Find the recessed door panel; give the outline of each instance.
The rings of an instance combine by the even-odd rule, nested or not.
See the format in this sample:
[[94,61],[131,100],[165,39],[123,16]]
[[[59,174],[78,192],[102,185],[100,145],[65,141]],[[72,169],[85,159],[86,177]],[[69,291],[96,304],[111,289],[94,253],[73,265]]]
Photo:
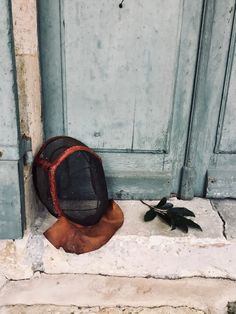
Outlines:
[[24,209],[23,178],[22,155],[19,142],[19,126],[18,107],[16,86],[15,67],[13,49],[13,45],[12,26],[10,1],[6,0],[0,1],[0,10],[1,14],[0,23],[0,36],[1,40],[0,47],[0,110],[1,114],[0,125],[0,239],[15,239],[23,236],[24,225]]
[[233,60],[231,61],[232,63],[232,67],[228,84],[228,89],[226,97],[226,106],[224,114],[223,124],[221,137],[220,141],[219,150],[223,152],[234,153],[236,153],[236,138],[235,134],[236,124],[236,54],[234,50]]
[[[184,158],[196,63],[200,28],[202,16],[202,1],[163,0],[133,0],[125,1],[121,10],[118,1],[73,0],[67,1],[52,1],[40,0],[39,7],[41,63],[44,101],[45,132],[47,137],[63,133],[79,139],[99,152],[103,160],[110,196],[117,198],[155,198],[178,192],[181,169]],[[51,65],[49,59],[53,59]]]
[[64,1],[65,37],[65,56],[68,135],[85,138],[90,146],[101,149],[125,149],[161,151],[166,150],[166,141],[172,109],[176,67],[178,61],[179,36],[182,19],[182,1],[164,1],[150,0],[145,3],[140,0],[133,0],[126,3],[124,10],[120,10],[112,1]]

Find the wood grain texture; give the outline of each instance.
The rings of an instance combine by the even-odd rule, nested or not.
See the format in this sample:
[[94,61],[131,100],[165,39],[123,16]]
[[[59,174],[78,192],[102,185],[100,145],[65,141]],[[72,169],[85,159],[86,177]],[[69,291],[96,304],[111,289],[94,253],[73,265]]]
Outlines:
[[233,169],[227,170],[222,168],[220,169],[209,169],[207,175],[207,187],[206,196],[209,198],[235,198],[236,194],[236,170],[232,168]]
[[170,197],[171,177],[171,173],[165,172],[158,172],[154,173],[144,172],[112,172],[111,174],[107,173],[106,175],[106,179],[108,186],[108,192],[109,198],[116,199],[159,199],[163,197]]
[[64,119],[63,86],[62,52],[61,47],[62,46],[61,39],[61,29],[60,0],[53,1],[41,0],[37,2],[38,4],[39,39],[41,69],[42,83],[43,107],[44,130],[46,138],[64,134],[65,130]]
[[[0,36],[1,40],[0,51],[1,60],[0,65],[0,106],[2,119],[0,119],[0,145],[7,147],[18,147],[18,139],[17,116],[18,114],[16,104],[16,87],[14,78],[15,72],[15,67],[14,63],[12,59],[13,53],[12,38],[11,34],[12,30],[12,24],[10,16],[10,1],[4,0],[0,2],[0,10],[1,14],[0,25]],[[4,155],[2,152],[2,158]]]
[[0,20],[0,36],[1,40],[0,51],[1,60],[0,65],[0,108],[1,112],[0,127],[0,199],[0,238],[17,238],[22,236],[24,221],[24,203],[23,201],[24,195],[23,191],[22,160],[19,160],[21,155],[19,145],[18,110],[18,106],[16,90],[15,65],[13,48],[12,27],[10,1],[6,0],[2,0],[0,4],[1,19]]
[[225,102],[226,107],[224,113],[224,117],[222,127],[222,131],[219,150],[221,152],[236,153],[236,141],[235,132],[236,110],[236,53],[235,49],[236,35],[236,18],[234,18],[234,24],[232,28],[231,44],[229,48],[228,64],[229,72],[228,76],[226,78],[228,87]]
[[[156,174],[173,173],[169,186],[169,193],[178,191],[185,150],[197,51],[202,7],[202,1],[149,0],[144,4],[141,0],[128,2],[121,10],[113,1],[89,2],[82,0],[48,2],[43,0],[39,5],[39,10],[43,88],[44,92],[45,124],[46,138],[61,132],[79,138],[100,153],[104,161],[105,171],[117,173],[134,172],[141,175],[143,170],[156,175],[156,185],[161,187],[162,181]],[[149,185],[146,180],[143,187],[149,196],[150,185],[153,180],[151,176]],[[57,67],[47,63],[52,59],[60,63]],[[130,193],[130,198],[135,198],[135,194]],[[56,83],[59,93],[54,87]],[[154,191],[152,197],[157,197]],[[124,175],[124,182],[128,176]]]
[[24,220],[23,205],[23,201],[24,195],[21,189],[23,185],[22,178],[20,174],[19,167],[20,167],[19,162],[15,161],[0,161],[0,179],[1,183],[0,188],[0,239],[12,239],[21,238],[23,235]]
[[[226,158],[226,154],[223,157],[218,154],[214,153],[216,140],[217,130],[219,130],[220,116],[223,92],[225,81],[225,74],[227,70],[228,58],[228,54],[231,38],[231,32],[234,18],[235,6],[235,1],[228,0],[226,1],[206,1],[206,8],[203,22],[203,26],[200,41],[199,61],[196,74],[196,81],[193,100],[192,118],[189,131],[188,148],[186,159],[188,166],[195,168],[195,177],[193,183],[194,196],[204,196],[207,182],[206,175],[208,169],[216,168],[220,158]],[[225,169],[230,166],[225,162]],[[236,163],[235,157],[233,163]]]
[[181,24],[182,15],[178,13],[182,5],[182,1],[174,1],[151,0],[144,5],[141,0],[130,0],[122,12],[112,1],[90,1],[88,6],[87,1],[64,1],[65,41],[65,60],[68,126],[68,133],[77,137],[87,138],[87,144],[94,148],[119,149],[127,149],[164,150],[172,104],[175,67],[179,41],[179,23]]

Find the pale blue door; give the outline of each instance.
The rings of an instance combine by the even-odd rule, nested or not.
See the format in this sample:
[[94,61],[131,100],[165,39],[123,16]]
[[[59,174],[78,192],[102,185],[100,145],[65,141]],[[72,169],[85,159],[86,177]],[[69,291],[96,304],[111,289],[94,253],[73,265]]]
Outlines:
[[58,0],[53,1],[39,0],[40,40],[44,104],[45,130],[46,137],[61,134],[66,134],[80,139],[100,153],[104,161],[110,195],[116,198],[158,198],[172,193],[179,194],[183,198],[191,198],[195,196],[220,197],[236,197],[236,142],[235,131],[236,111],[235,0],[184,0],[126,0],[122,9],[118,8],[119,1],[107,0],[98,1],[72,0],[68,1]]
[[190,114],[203,6],[204,1],[198,0],[126,0],[123,9],[119,9],[119,1],[109,0],[84,0],[56,1],[39,0],[39,27],[44,107],[45,134],[47,138],[55,135],[64,134],[77,138],[96,150],[103,158],[110,196],[117,198],[158,198],[164,196],[169,196],[171,192],[178,194],[182,166],[184,161]]
[[189,130],[189,137],[185,162],[186,176],[183,180],[187,187],[184,186],[183,190],[182,197],[186,198],[190,198],[194,196],[204,196],[216,198],[232,197],[236,198],[236,53],[235,49],[236,33],[236,15],[235,17],[236,4],[235,0],[211,0],[205,2],[203,13],[202,33],[199,45],[199,56],[196,71],[196,76]]
[[12,26],[10,1],[6,0],[0,0],[0,60],[0,112],[1,116],[0,123],[0,239],[5,238],[10,238],[14,239],[22,236],[24,224],[24,204],[22,154],[24,150],[20,148],[18,122],[18,111],[17,92],[15,75],[14,52],[12,33]]

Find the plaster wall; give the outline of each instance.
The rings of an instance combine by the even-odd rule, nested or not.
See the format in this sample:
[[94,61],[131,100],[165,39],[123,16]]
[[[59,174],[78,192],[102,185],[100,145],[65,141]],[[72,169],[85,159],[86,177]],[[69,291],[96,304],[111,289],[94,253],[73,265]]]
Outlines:
[[[39,52],[37,30],[37,11],[36,0],[11,0],[12,8],[13,30],[14,39],[17,79],[20,118],[20,129],[22,137],[29,141],[31,140],[33,156],[38,151],[43,139],[43,130],[41,104],[42,103],[41,92],[41,85],[39,59]],[[38,209],[38,205],[33,188],[31,169],[31,160],[25,163],[24,172],[25,198],[26,214],[26,223],[27,227],[31,225],[35,218]]]

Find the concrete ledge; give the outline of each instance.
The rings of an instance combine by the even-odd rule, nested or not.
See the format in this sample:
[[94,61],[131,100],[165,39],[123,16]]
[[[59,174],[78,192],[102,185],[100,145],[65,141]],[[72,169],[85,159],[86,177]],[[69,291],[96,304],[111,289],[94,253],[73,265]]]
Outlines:
[[6,277],[2,275],[0,275],[0,290],[8,281]]
[[236,279],[236,244],[218,239],[214,240],[208,239],[192,240],[180,238],[173,238],[157,236],[146,237],[138,236],[131,236],[127,237],[117,236],[103,248],[95,252],[79,256],[65,254],[63,250],[57,250],[48,243],[45,243],[43,258],[43,265],[45,273],[82,273],[111,275],[132,277],[139,276],[145,277],[149,276],[159,278],[174,278],[198,276],[210,277],[213,278],[218,277]]
[[224,199],[222,200],[212,200],[211,202],[216,211],[219,213],[223,222],[223,226],[224,230],[223,231],[226,238],[230,240],[232,239],[236,239],[236,200],[228,199]]
[[130,313],[137,314],[203,314],[205,312],[186,307],[177,307],[165,306],[148,308],[146,307],[93,307],[85,308],[87,307],[67,306],[43,305],[35,305],[31,306],[19,305],[14,306],[5,306],[0,309],[0,314],[17,314],[21,313],[28,314],[53,314],[51,313],[60,314],[132,314]]
[[[14,281],[10,281],[4,286],[0,292],[0,306],[23,304],[25,305],[50,304],[65,306],[94,307],[98,306],[107,307],[125,306],[150,308],[155,307],[187,307],[209,313],[225,313],[227,302],[235,299],[236,291],[236,282],[225,280],[194,278],[175,280],[170,280],[138,278],[130,278],[114,277],[94,275],[70,275],[42,275],[38,278],[34,278],[30,280]],[[219,294],[219,291],[224,292]]]
[[149,223],[143,223],[143,216],[147,208],[138,201],[118,201],[125,214],[125,222],[123,226],[109,242],[109,243],[97,251],[82,255],[68,254],[61,249],[57,250],[43,237],[42,232],[56,220],[48,214],[38,219],[33,229],[25,235],[24,239],[13,241],[0,241],[0,273],[10,279],[20,279],[31,278],[35,271],[44,272],[50,274],[72,273],[83,274],[101,274],[115,276],[138,277],[173,278],[191,277],[196,276],[211,278],[223,278],[236,279],[236,240],[226,240],[223,234],[223,223],[217,212],[213,210],[209,200],[197,199],[190,201],[180,201],[175,199],[171,200],[177,205],[185,206],[194,211],[196,215],[196,221],[203,227],[203,233],[193,229],[186,235],[176,230],[170,231],[168,226],[156,219]]
[[178,230],[170,231],[170,228],[158,219],[148,223],[143,223],[143,215],[148,208],[138,201],[118,201],[125,214],[125,222],[123,226],[106,246],[97,251],[83,255],[66,254],[63,250],[56,250],[48,241],[44,241],[44,251],[42,260],[45,273],[79,273],[100,274],[122,276],[149,276],[159,278],[175,278],[196,276],[215,277],[220,277],[236,279],[236,242],[230,242],[225,239],[223,233],[223,223],[216,211],[213,210],[209,200],[197,199],[190,201],[181,201],[173,199],[174,205],[185,206],[194,211],[196,215],[196,221],[203,227],[203,233],[196,230],[190,230],[188,236]]

